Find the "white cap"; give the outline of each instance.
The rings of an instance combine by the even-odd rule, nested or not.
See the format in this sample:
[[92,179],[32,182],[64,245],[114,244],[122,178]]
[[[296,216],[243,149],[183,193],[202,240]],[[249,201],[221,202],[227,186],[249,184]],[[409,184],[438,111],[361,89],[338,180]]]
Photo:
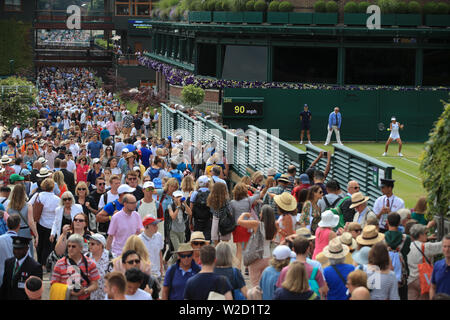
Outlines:
[[133,171],[140,171],[140,167],[138,166],[134,166],[133,169]]
[[143,186],[143,189],[150,188],[148,187],[153,187],[153,188],[155,187],[153,182],[151,181],[146,181]]
[[177,191],[173,192],[173,196],[174,198],[178,197],[182,197],[183,196],[183,192],[179,190],[175,190]]
[[208,177],[209,176],[203,175],[198,178],[198,182],[199,186],[204,187],[210,182],[210,181]]
[[279,245],[274,249],[272,253],[273,257],[277,260],[284,260],[291,257],[292,253],[293,253],[291,249],[288,246],[284,245]]
[[135,191],[137,189],[130,187],[130,186],[126,184],[122,184],[118,189],[118,193],[119,195],[123,193],[131,193]]
[[129,149],[127,148],[123,148],[122,151],[122,153],[126,152],[127,154],[129,151]]
[[391,117],[391,122],[392,120],[396,120],[396,119],[393,115],[393,117]]
[[94,158],[92,162],[93,162],[93,164],[99,163],[100,161],[100,159],[98,158]]

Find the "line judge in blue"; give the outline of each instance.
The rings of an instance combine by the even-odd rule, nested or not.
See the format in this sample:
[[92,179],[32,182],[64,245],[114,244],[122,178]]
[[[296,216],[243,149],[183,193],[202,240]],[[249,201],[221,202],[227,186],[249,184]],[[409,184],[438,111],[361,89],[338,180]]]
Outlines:
[[329,144],[331,139],[332,133],[334,130],[336,137],[337,143],[341,145],[343,145],[340,138],[340,130],[342,119],[342,117],[339,111],[339,107],[335,107],[333,112],[330,113],[328,121],[328,132],[325,144],[324,143],[325,146]]

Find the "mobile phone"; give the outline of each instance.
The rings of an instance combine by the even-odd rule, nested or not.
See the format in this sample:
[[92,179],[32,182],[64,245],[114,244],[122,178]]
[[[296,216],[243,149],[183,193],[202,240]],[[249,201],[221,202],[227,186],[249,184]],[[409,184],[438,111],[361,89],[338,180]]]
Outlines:
[[327,157],[328,152],[326,150],[323,154],[324,157]]

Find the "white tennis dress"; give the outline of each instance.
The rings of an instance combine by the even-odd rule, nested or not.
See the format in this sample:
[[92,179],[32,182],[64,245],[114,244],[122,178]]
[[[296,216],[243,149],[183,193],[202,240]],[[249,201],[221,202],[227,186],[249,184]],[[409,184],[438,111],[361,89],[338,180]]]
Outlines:
[[392,123],[392,127],[391,132],[389,137],[393,139],[394,140],[395,140],[400,138],[399,131],[399,123],[397,122],[393,124]]

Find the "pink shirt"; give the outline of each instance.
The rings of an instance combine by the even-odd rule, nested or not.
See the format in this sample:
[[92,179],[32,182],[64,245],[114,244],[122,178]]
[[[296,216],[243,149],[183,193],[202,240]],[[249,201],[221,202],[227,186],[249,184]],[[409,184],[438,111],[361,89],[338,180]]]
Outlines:
[[122,210],[115,213],[112,217],[108,231],[108,235],[114,236],[112,244],[111,251],[117,256],[122,255],[122,250],[125,244],[127,239],[132,235],[136,234],[140,234],[143,228],[142,220],[139,214],[135,210],[129,215]]
[[[289,269],[289,265],[285,267],[284,267],[281,272],[279,277],[276,283],[276,287],[281,288],[282,284],[286,277],[286,275]],[[320,270],[317,270],[317,273],[315,279],[317,282],[320,288],[324,286],[324,279]],[[310,264],[306,263],[304,263],[307,275],[307,279],[309,280],[311,276],[311,274],[314,268]]]
[[108,121],[106,124],[106,126],[108,130],[111,133],[109,134],[114,136],[115,134],[116,127],[116,123],[112,121]]
[[315,248],[312,259],[315,259],[316,255],[323,251],[323,250],[329,243],[329,237],[330,233],[332,230],[328,228],[324,228],[318,227],[316,230],[315,237],[316,235],[315,242]]

